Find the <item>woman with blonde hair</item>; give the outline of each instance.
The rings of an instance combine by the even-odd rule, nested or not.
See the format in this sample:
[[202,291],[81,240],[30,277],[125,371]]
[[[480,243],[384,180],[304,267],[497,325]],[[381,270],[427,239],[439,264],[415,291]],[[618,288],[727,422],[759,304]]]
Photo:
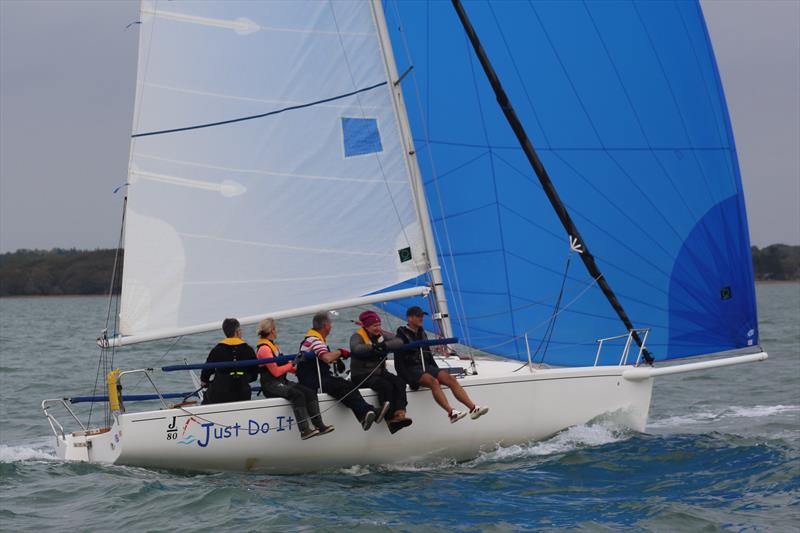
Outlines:
[[[301,433],[301,440],[328,433],[334,430],[333,426],[325,425],[320,414],[317,392],[297,383],[289,382],[286,377],[287,373],[295,373],[296,369],[291,361],[280,365],[274,361],[261,366],[260,379],[263,393],[265,397],[281,397],[289,400],[292,405],[298,427]],[[256,356],[260,359],[267,359],[281,356],[280,347],[276,344],[277,330],[275,320],[271,318],[266,318],[259,323],[257,331],[259,338]]]

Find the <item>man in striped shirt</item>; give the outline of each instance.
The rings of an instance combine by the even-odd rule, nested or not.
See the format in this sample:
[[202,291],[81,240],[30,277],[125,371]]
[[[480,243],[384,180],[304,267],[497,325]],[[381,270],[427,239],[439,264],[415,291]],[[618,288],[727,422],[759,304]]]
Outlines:
[[297,368],[297,377],[300,383],[306,387],[328,393],[350,409],[361,423],[365,431],[371,427],[377,415],[373,407],[364,400],[354,383],[333,375],[330,365],[342,359],[349,357],[349,352],[344,349],[331,350],[326,340],[332,329],[332,324],[327,311],[314,315],[312,322],[312,329],[308,330],[300,348],[301,353],[314,352],[315,358],[302,358]]

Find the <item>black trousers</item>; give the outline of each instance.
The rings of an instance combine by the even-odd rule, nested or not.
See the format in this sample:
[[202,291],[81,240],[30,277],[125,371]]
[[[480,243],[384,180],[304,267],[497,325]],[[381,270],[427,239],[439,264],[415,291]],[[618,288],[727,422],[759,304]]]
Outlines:
[[247,401],[251,399],[251,389],[248,382],[244,379],[239,379],[231,378],[229,379],[214,377],[204,395],[203,405],[242,401]]
[[301,432],[305,432],[310,428],[309,424],[313,424],[318,429],[323,429],[325,425],[322,420],[320,413],[317,393],[302,385],[278,379],[267,379],[261,378],[262,393],[267,397],[277,397],[284,398],[290,401],[294,412],[297,424]]
[[362,421],[367,412],[375,408],[365,401],[356,387],[358,382],[354,383],[337,377],[329,376],[323,376],[322,385],[322,391],[341,401],[341,403],[350,408],[359,421]]
[[362,387],[368,387],[376,391],[381,404],[388,401],[390,405],[387,418],[391,418],[397,410],[405,410],[407,406],[406,383],[399,377],[383,369],[379,372],[377,371],[363,382],[361,381],[369,374],[353,375],[352,379],[355,384],[362,383]]

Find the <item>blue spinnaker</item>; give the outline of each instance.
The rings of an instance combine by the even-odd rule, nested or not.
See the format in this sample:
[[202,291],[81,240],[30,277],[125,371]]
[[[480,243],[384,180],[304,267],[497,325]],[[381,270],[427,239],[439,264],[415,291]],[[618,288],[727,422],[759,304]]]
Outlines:
[[[650,328],[647,345],[658,361],[754,346],[758,339],[753,273],[741,178],[723,90],[700,6],[695,1],[539,2],[466,2],[467,12],[537,152],[607,280],[636,328]],[[473,348],[517,359],[527,359],[525,333],[536,360],[565,365],[585,365],[594,362],[597,339],[625,333],[625,327],[578,258],[572,257],[554,330],[544,338],[564,279],[569,250],[568,238],[505,119],[450,3],[388,2],[385,7],[399,71],[414,65],[414,77],[402,82],[444,273],[455,334]],[[617,364],[620,352],[612,347],[603,352],[600,364]],[[401,316],[410,300],[385,304],[388,310]]]

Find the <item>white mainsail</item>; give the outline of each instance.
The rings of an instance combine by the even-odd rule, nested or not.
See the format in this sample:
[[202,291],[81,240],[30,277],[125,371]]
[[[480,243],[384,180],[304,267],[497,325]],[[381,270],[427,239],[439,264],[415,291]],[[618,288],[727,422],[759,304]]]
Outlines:
[[[238,2],[213,3],[173,1],[142,3],[137,92],[130,163],[120,330],[123,335],[169,336],[193,326],[218,322],[226,316],[255,316],[359,297],[417,277],[427,270],[422,236],[391,90],[370,5],[365,2]],[[206,127],[210,124],[275,112],[265,117]]]

